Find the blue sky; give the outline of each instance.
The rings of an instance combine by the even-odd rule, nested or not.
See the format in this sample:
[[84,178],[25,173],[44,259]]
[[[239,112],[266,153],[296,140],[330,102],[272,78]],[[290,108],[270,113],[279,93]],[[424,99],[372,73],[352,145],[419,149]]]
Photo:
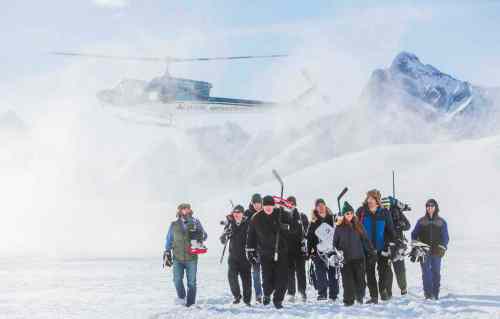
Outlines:
[[[314,61],[316,52],[323,52],[323,56],[330,50],[335,50],[359,62],[358,78],[368,77],[372,69],[388,65],[397,52],[403,50],[414,52],[425,62],[462,79],[481,84],[500,86],[500,42],[497,29],[500,29],[500,1],[440,1],[438,5],[431,1],[192,1],[112,0],[60,1],[21,1],[4,3],[0,19],[0,37],[3,43],[0,58],[3,62],[0,84],[16,82],[27,76],[49,73],[75,62],[45,54],[53,50],[76,50],[128,55],[169,55],[192,56],[264,54],[290,52],[303,59],[296,58],[297,69]],[[255,98],[261,94],[267,97],[273,95],[264,88],[273,85],[268,77],[280,62],[239,62],[229,65],[173,66],[175,74],[214,82],[217,94]],[[140,66],[144,71],[140,76],[149,78],[162,71],[163,66]],[[108,69],[108,63],[102,62],[101,71],[113,73],[112,80],[125,76],[115,68]],[[250,91],[243,85],[247,81],[262,84]],[[320,71],[321,66],[310,65]],[[349,72],[347,65],[343,72]]]

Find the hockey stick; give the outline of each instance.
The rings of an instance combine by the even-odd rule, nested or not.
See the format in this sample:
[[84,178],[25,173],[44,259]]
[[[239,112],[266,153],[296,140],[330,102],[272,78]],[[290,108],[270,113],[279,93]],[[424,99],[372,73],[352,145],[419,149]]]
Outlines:
[[[279,210],[278,222],[279,226],[276,238],[274,253],[274,261],[277,262],[278,260],[279,241],[280,237],[281,225],[281,211],[282,209]],[[277,179],[281,186],[281,199],[283,198],[284,188],[284,183],[282,179],[278,173],[274,168],[272,172],[276,179]]]
[[341,208],[340,201],[343,196],[347,193],[348,189],[348,187],[345,187],[342,191],[338,196],[337,198],[338,208],[338,214],[339,216],[342,215],[341,212]]
[[[226,249],[227,249],[227,245],[230,239],[229,237],[226,241],[226,243],[224,245],[220,260],[220,264],[224,263],[223,262],[224,257]],[[234,204],[232,200],[230,200],[230,203],[233,210],[234,208]]]

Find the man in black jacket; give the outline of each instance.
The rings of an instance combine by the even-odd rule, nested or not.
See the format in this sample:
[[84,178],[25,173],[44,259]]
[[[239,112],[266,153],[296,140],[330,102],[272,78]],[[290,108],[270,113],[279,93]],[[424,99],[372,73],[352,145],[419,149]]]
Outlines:
[[[261,265],[259,256],[257,256],[257,262],[252,265],[252,279],[255,292],[255,297],[256,303],[262,303],[262,290],[261,269]],[[257,193],[252,196],[251,201],[248,208],[245,212],[245,217],[250,221],[252,216],[262,211],[262,199],[261,194]]]
[[250,222],[247,241],[247,257],[251,264],[257,263],[257,256],[260,256],[262,268],[263,285],[264,293],[263,304],[268,305],[271,300],[271,294],[273,294],[273,304],[278,309],[283,308],[282,304],[288,283],[288,247],[286,237],[290,227],[290,222],[288,216],[280,208],[276,208],[274,200],[272,196],[265,196],[263,199],[263,212],[254,215]]
[[234,298],[233,304],[239,304],[242,298],[238,277],[239,276],[242,282],[243,298],[244,303],[250,307],[252,290],[251,285],[251,266],[246,257],[245,251],[249,221],[244,215],[244,208],[240,205],[236,205],[231,214],[227,216],[227,223],[223,234],[220,238],[221,243],[224,244],[229,240],[228,277],[230,288]]
[[296,283],[297,282],[298,291],[303,302],[307,301],[306,290],[306,264],[307,246],[305,238],[309,227],[309,222],[306,215],[298,211],[296,199],[293,195],[286,199],[294,206],[291,212],[290,211],[291,226],[288,238],[289,253],[288,257],[289,261],[289,273],[288,294],[290,303],[295,301]]
[[[411,226],[410,222],[403,213],[404,209],[409,210],[409,207],[393,197],[390,196],[383,199],[384,205],[390,211],[393,222],[396,238],[395,249],[400,249],[404,243],[406,245],[406,239],[403,232],[410,230]],[[392,260],[392,264],[398,285],[401,291],[401,295],[407,295],[407,283],[404,256],[398,256]],[[388,279],[388,291],[389,297],[392,296],[392,288],[393,278],[391,275]]]

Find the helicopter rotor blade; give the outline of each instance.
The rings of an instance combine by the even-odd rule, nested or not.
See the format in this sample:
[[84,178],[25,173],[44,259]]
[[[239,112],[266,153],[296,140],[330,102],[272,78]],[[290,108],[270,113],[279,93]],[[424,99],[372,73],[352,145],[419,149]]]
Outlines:
[[148,62],[158,62],[175,63],[186,62],[209,61],[234,60],[253,59],[274,58],[287,57],[288,55],[284,54],[266,55],[244,56],[231,56],[209,57],[187,58],[163,57],[165,58],[155,57],[138,57],[118,56],[99,54],[90,54],[75,52],[56,51],[49,54],[76,57],[98,58],[102,59],[123,60],[137,61]]
[[90,54],[74,52],[65,52],[57,51],[55,52],[50,52],[50,54],[55,55],[68,56],[75,57],[79,57],[96,58],[103,59],[126,60],[137,61],[152,62],[160,62],[169,61],[170,59],[171,58],[145,57],[134,57],[118,56],[98,54]]
[[204,58],[206,57],[194,58],[178,58],[173,62],[186,62],[205,61],[212,61],[229,60],[233,60],[254,59],[273,58],[277,58],[286,57],[289,55],[283,54],[276,54],[274,55],[267,55],[245,56],[230,56],[212,57]]

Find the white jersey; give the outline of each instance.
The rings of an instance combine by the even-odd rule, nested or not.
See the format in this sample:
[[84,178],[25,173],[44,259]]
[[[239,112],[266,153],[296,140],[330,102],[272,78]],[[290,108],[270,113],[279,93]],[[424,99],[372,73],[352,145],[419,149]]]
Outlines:
[[327,223],[323,222],[315,231],[315,234],[319,241],[319,242],[316,247],[317,251],[321,253],[325,253],[332,252],[334,249],[333,244],[333,240],[335,228]]

